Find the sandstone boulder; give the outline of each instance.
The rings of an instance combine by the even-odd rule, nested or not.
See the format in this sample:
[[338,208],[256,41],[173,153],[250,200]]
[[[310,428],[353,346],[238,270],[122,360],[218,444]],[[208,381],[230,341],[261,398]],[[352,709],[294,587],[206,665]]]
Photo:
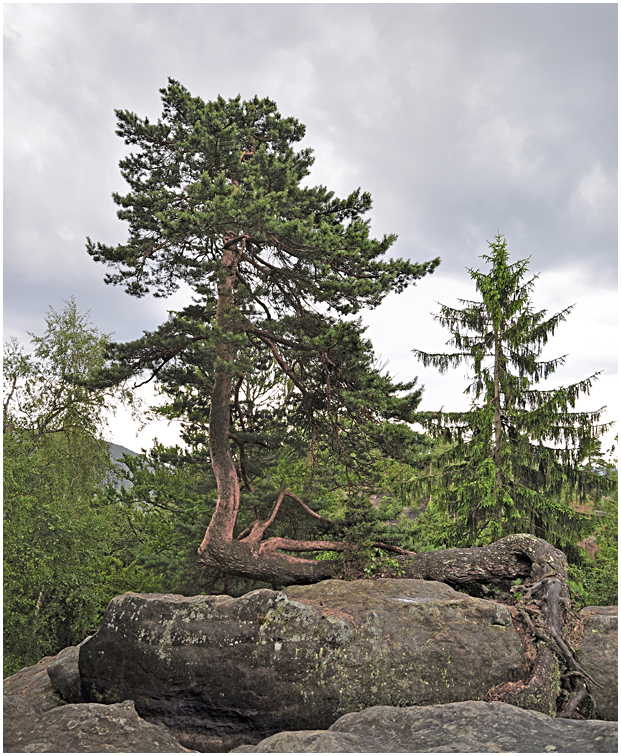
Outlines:
[[595,687],[593,691],[597,704],[596,715],[599,719],[610,720],[618,720],[618,607],[601,607],[594,606],[584,608],[581,612],[584,625],[584,636],[579,650],[576,655],[577,660],[585,670],[602,688]]
[[[84,703],[81,691],[81,683],[78,663],[80,646],[66,648],[54,658],[47,668],[48,675],[53,686],[61,696],[64,702],[71,703]],[[88,636],[83,643],[92,636]]]
[[108,706],[99,704],[69,704],[43,711],[21,696],[4,695],[3,752],[76,753],[97,753],[106,752],[129,753],[156,753],[187,752],[163,726],[145,722],[137,714],[131,701]]
[[417,706],[482,698],[491,686],[521,676],[521,643],[505,606],[456,592],[447,585],[431,581],[385,579],[374,581],[327,581],[311,586],[292,586],[283,592],[257,590],[236,599],[225,596],[124,595],[111,600],[97,633],[81,645],[79,659],[82,691],[87,700],[109,704],[132,698],[141,717],[165,724],[183,745],[205,752],[219,752],[287,730],[327,728],[341,715],[376,705]]
[[598,721],[582,721],[551,718],[541,713],[523,710],[505,703],[470,701],[433,706],[399,708],[379,706],[343,716],[327,730],[321,730],[279,733],[255,745],[239,746],[233,752],[263,752],[302,753],[306,752],[343,753],[361,752],[382,753],[402,752],[407,753],[483,753],[492,752],[549,753],[617,753],[617,723]]
[[60,694],[53,685],[48,674],[48,669],[51,664],[77,651],[77,646],[64,649],[56,656],[45,657],[36,664],[23,669],[3,681],[3,696],[18,696],[29,703],[44,711],[60,706],[65,702]]

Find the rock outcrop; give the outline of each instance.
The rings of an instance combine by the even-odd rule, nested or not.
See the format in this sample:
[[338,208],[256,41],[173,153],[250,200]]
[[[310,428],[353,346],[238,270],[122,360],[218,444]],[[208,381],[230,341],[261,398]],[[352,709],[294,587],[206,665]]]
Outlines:
[[64,649],[56,656],[45,657],[36,664],[23,669],[3,681],[3,696],[18,696],[28,701],[44,712],[62,705],[65,701],[53,685],[48,674],[48,667],[57,660],[73,655],[75,659],[77,648],[73,646]]
[[4,696],[3,752],[74,753],[97,753],[106,752],[129,753],[156,753],[187,752],[163,726],[145,722],[137,714],[131,701],[112,705],[92,704],[69,704],[43,711],[21,696]]
[[259,752],[302,753],[306,752],[343,753],[361,752],[382,753],[428,753],[432,752],[459,753],[512,752],[537,753],[616,753],[618,744],[617,723],[598,721],[583,721],[551,718],[539,712],[526,711],[505,703],[470,701],[433,706],[400,708],[379,706],[341,717],[327,730],[321,730],[279,733],[255,745],[239,746],[233,752]]
[[311,586],[292,586],[284,592],[257,590],[236,599],[225,596],[124,595],[111,600],[98,632],[81,646],[79,660],[83,696],[88,700],[107,704],[133,699],[140,717],[166,725],[184,746],[206,752],[223,752],[243,742],[256,742],[282,730],[327,728],[341,715],[375,705],[408,706],[482,699],[488,689],[499,682],[516,679],[522,674],[520,641],[506,607],[457,592],[445,584],[429,581],[387,579],[374,581],[327,581]]
[[[203,752],[223,752],[240,744],[239,751],[294,752],[508,752],[616,752],[616,723],[554,719],[505,704],[480,701],[491,686],[521,677],[521,645],[505,606],[459,593],[444,584],[417,580],[380,580],[376,581],[328,581],[312,586],[293,586],[282,592],[259,590],[236,599],[226,596],[183,596],[127,594],[112,600],[97,634],[4,680],[4,750],[11,752],[183,752],[190,747]],[[617,719],[617,607],[587,607],[584,611],[584,635],[577,659],[601,687],[594,688],[598,719]]]
[[583,618],[584,636],[579,650],[576,655],[577,660],[588,674],[602,687],[592,689],[597,703],[596,715],[599,719],[610,720],[618,720],[618,606],[608,607],[591,606],[583,609],[580,614]]
[[90,703],[66,703],[81,699],[78,665],[79,645],[65,648],[56,656],[46,657],[36,664],[22,670],[3,681],[3,753],[33,752],[48,753],[107,752],[135,752],[139,753],[172,752],[187,752],[163,726],[148,723],[140,718],[136,712],[132,700],[108,706]]
[[[52,684],[55,689],[61,696],[64,702],[71,703],[83,703],[85,702],[82,696],[78,662],[80,646],[66,648],[48,665],[47,669],[48,675]],[[91,636],[88,636],[82,643],[86,642]]]

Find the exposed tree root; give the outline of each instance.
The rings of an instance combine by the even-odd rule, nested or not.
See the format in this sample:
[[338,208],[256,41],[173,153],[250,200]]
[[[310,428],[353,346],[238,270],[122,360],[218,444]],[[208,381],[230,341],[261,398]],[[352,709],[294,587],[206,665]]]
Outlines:
[[500,701],[531,710],[539,711],[549,716],[555,716],[557,707],[556,703],[560,688],[560,674],[558,661],[554,653],[544,644],[540,644],[537,649],[536,659],[529,675],[525,680],[502,683],[491,688],[485,696],[485,701]]
[[[395,576],[440,581],[458,587],[476,584],[491,584],[523,577],[525,582],[511,590],[523,593],[515,608],[536,644],[536,659],[526,666],[527,676],[525,680],[498,686],[488,692],[488,700],[500,700],[553,715],[557,710],[557,701],[563,702],[558,716],[567,718],[580,716],[577,708],[587,699],[591,700],[590,715],[596,710],[592,689],[599,684],[578,665],[564,633],[578,620],[571,610],[567,579],[567,561],[565,555],[550,544],[529,534],[515,534],[485,547],[418,553],[409,552],[378,542],[376,546],[397,553],[398,569]],[[212,524],[201,547],[200,562],[228,574],[259,580],[282,586],[300,583],[312,583],[334,576],[339,566],[334,562],[301,558],[284,552],[300,553],[321,550],[343,551],[348,548],[345,543],[333,542],[299,541],[275,537],[265,538],[266,531],[273,521],[284,497],[288,496],[316,517],[320,517],[288,491],[281,491],[270,515],[265,522],[258,519],[236,539],[217,537]]]
[[525,578],[524,584],[511,589],[523,594],[516,607],[532,638],[537,640],[536,659],[529,666],[526,680],[496,686],[488,692],[489,700],[500,700],[553,715],[557,710],[557,696],[562,693],[560,700],[565,699],[558,716],[568,718],[580,716],[577,709],[585,699],[591,700],[590,715],[595,711],[595,700],[592,691],[593,686],[602,687],[578,665],[564,634],[577,619],[571,610],[569,592],[567,586],[567,561],[565,555],[546,542],[528,534],[518,534],[481,548],[447,550],[400,558],[404,576],[442,581],[458,587],[476,583],[497,583],[506,579]]
[[[572,614],[569,601],[563,597],[567,585],[557,578],[548,577],[527,586],[515,586],[512,591],[524,591],[524,595],[519,599],[516,609],[530,633],[538,642],[537,657],[526,680],[496,686],[487,693],[486,700],[498,700],[564,718],[577,718],[582,716],[577,710],[585,699],[590,700],[589,715],[593,717],[596,706],[595,699],[587,685],[602,687],[579,666],[563,633],[563,608],[568,619]],[[528,602],[535,592],[540,594],[539,602]],[[559,661],[565,671],[559,676]],[[558,702],[563,702],[559,710]]]
[[557,716],[567,718],[578,716],[578,707],[587,697],[591,702],[591,714],[595,709],[595,700],[587,685],[601,687],[576,661],[573,653],[563,635],[563,608],[566,616],[572,614],[569,602],[562,594],[567,590],[565,582],[555,577],[547,577],[527,587],[525,597],[530,597],[536,592],[541,595],[542,610],[532,620],[526,608],[518,604],[520,612],[534,636],[544,643],[549,650],[555,654],[563,664],[565,671],[561,677],[565,687],[564,694],[566,700]]

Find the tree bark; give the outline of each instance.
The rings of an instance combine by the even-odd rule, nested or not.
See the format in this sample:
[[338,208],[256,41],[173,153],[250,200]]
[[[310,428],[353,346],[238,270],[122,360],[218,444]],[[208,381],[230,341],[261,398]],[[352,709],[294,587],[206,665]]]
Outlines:
[[244,252],[245,242],[243,237],[230,237],[225,243],[222,261],[222,278],[218,287],[218,300],[216,310],[216,325],[221,331],[220,341],[216,348],[217,363],[211,401],[209,424],[209,444],[212,466],[215,476],[218,496],[215,510],[198,551],[199,561],[204,565],[215,568],[226,574],[282,585],[317,582],[333,575],[335,563],[325,560],[308,560],[282,553],[279,549],[290,551],[344,550],[347,545],[328,541],[322,542],[293,541],[286,539],[261,539],[265,531],[274,518],[284,494],[279,497],[271,517],[265,522],[255,522],[249,535],[242,540],[234,540],[234,532],[240,501],[240,485],[230,446],[230,407],[235,356],[235,349],[226,336],[235,333],[233,292],[237,274],[237,266]]
[[568,595],[566,586],[567,562],[565,555],[545,541],[528,534],[514,534],[484,547],[442,550],[397,557],[403,577],[442,581],[455,586],[479,583],[492,583],[519,578],[528,578],[535,583],[549,576],[556,576],[565,587],[563,597]]
[[[231,541],[239,507],[240,495],[240,487],[229,443],[230,405],[232,382],[231,368],[235,357],[235,348],[222,337],[216,348],[217,364],[211,402],[209,424],[209,444],[212,466],[216,481],[218,496],[216,508],[198,551],[200,556],[207,550],[213,540]],[[218,299],[216,311],[216,325],[224,334],[231,331],[231,318],[233,307],[233,290],[238,262],[243,250],[243,246],[239,247],[239,239],[231,239],[225,246],[222,262],[223,276],[218,287]]]
[[200,555],[199,559],[202,564],[237,576],[281,586],[297,584],[311,584],[333,577],[335,572],[335,562],[324,560],[310,560],[296,557],[276,551],[262,550],[247,543],[214,538],[213,531],[208,546]]

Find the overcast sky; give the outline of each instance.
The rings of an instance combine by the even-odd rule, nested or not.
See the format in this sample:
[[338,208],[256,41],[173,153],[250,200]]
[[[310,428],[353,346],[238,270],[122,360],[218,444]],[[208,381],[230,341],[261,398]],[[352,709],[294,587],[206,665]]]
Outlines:
[[[364,318],[378,353],[400,380],[418,375],[426,387],[423,409],[465,409],[463,370],[442,377],[415,362],[411,347],[440,352],[449,334],[433,323],[430,312],[474,294],[466,268],[484,266],[478,257],[498,230],[507,237],[512,260],[531,256],[531,271],[542,273],[533,296],[536,306],[554,311],[575,303],[574,311],[546,351],[546,356],[569,355],[552,384],[568,384],[603,369],[597,389],[580,406],[590,410],[607,403],[611,420],[617,415],[617,4],[4,4],[4,337],[28,342],[27,330],[42,334],[47,306],[58,309],[71,294],[101,330],[127,341],[158,325],[184,298],[136,300],[103,283],[104,268],[85,254],[85,237],[111,244],[125,241],[125,225],[117,220],[110,193],[126,190],[117,165],[127,149],[115,134],[115,107],[155,119],[161,114],[160,91],[170,75],[202,99],[261,96],[276,100],[281,114],[295,116],[308,127],[304,144],[315,149],[316,161],[311,178],[343,196],[359,186],[374,196],[373,234],[398,233],[392,255],[422,261],[441,255],[442,266],[405,294],[389,296],[384,305]],[[119,418],[108,431],[117,443],[138,449],[152,439],[173,440],[176,432],[161,422],[138,436],[126,418]]]

